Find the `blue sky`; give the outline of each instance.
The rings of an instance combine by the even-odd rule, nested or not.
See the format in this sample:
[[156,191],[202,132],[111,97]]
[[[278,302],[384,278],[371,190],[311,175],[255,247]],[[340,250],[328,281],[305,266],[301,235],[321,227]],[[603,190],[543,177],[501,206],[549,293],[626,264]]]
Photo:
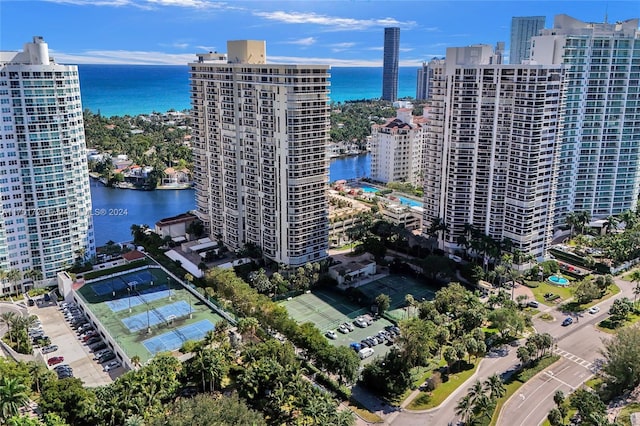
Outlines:
[[602,22],[607,12],[609,22],[640,17],[640,1],[418,1],[326,1],[235,1],[219,2],[207,0],[48,0],[44,1],[0,0],[0,50],[18,50],[35,35],[43,36],[58,63],[184,64],[195,59],[195,52],[213,51],[226,52],[226,40],[243,39],[267,40],[267,59],[273,63],[313,63],[337,66],[382,66],[383,27],[396,26],[401,28],[400,57],[402,66],[415,66],[435,56],[443,56],[447,47],[480,43],[493,44],[498,41],[506,41],[508,50],[511,17],[516,16],[542,15],[547,17],[546,27],[551,27],[554,15],[564,13],[584,21]]

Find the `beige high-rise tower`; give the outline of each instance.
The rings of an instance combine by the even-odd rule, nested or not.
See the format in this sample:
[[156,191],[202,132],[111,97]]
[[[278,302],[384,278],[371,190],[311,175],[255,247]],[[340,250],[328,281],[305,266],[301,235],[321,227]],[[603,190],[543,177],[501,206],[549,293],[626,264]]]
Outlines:
[[265,41],[228,41],[226,55],[217,53],[199,54],[197,62],[190,63],[191,89],[193,113],[196,195],[197,214],[203,220],[210,235],[221,238],[229,248],[238,249],[250,242],[261,248],[265,258],[278,263],[295,266],[327,257],[328,231],[326,186],[328,179],[328,163],[326,149],[329,139],[329,65],[280,65],[266,63]]

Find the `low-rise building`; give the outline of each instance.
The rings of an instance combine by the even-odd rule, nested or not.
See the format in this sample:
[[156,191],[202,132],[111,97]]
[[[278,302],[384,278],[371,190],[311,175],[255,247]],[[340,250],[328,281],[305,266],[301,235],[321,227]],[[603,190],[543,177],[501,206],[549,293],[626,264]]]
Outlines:
[[336,265],[329,268],[329,275],[338,282],[338,285],[348,284],[360,278],[376,275],[376,267],[377,265],[375,261],[370,261],[362,260],[360,261],[353,261],[349,263]]

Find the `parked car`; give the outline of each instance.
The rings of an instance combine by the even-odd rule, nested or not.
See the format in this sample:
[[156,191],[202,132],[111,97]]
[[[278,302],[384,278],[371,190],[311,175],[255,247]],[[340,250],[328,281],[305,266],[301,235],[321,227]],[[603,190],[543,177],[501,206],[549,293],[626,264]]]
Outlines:
[[28,301],[28,306],[34,306],[35,304],[35,303],[33,299],[29,298]]
[[94,352],[94,353],[105,349],[107,348],[107,344],[105,342],[101,341],[100,342],[93,344],[90,345],[90,350]]
[[527,304],[528,307],[534,308],[538,308],[540,303],[534,300],[533,301],[529,301]]
[[101,349],[103,350],[99,350],[94,353],[94,358],[92,359],[96,360],[100,359],[103,355],[110,353],[112,353],[113,352],[109,349]]
[[103,370],[106,372],[108,372],[118,368],[122,365],[121,364],[119,361],[112,361],[103,366]]
[[93,344],[101,341],[101,338],[97,336],[94,336],[85,342],[86,345],[91,345]]
[[86,343],[87,341],[93,337],[96,337],[97,335],[97,333],[96,332],[92,332],[88,334],[87,334],[82,337],[81,336],[82,341]]
[[325,336],[331,339],[336,339],[337,337],[337,335],[335,331],[330,330],[325,333]]
[[53,357],[51,358],[47,361],[49,366],[55,365],[60,363],[64,361],[64,357],[62,356],[56,356],[58,357]]
[[591,314],[597,314],[600,310],[601,309],[597,306],[593,306],[587,311]]
[[566,317],[562,323],[562,326],[567,326],[573,323],[573,319],[570,317]]
[[51,301],[51,298],[49,294],[47,293],[45,293],[44,296],[44,301],[48,302]]
[[41,351],[44,354],[46,354],[57,351],[58,350],[58,346],[56,345],[50,345],[42,348]]
[[53,369],[54,371],[71,370],[72,372],[72,368],[67,364],[57,364]]
[[358,353],[358,355],[360,359],[364,359],[373,355],[375,351],[374,350],[373,348],[363,348],[365,349],[361,349]]
[[339,331],[344,334],[350,333],[347,327],[343,324],[340,324],[339,328],[338,326],[338,331]]
[[354,329],[353,325],[347,322],[343,323],[343,324],[350,332],[353,331],[354,331]]
[[355,325],[362,328],[366,328],[369,325],[366,320],[360,317],[358,317],[354,322]]
[[356,342],[352,342],[350,345],[350,348],[357,352],[361,349],[362,349],[362,345],[361,344]]
[[112,352],[111,352],[102,356],[98,361],[101,364],[112,360],[116,358],[116,355]]

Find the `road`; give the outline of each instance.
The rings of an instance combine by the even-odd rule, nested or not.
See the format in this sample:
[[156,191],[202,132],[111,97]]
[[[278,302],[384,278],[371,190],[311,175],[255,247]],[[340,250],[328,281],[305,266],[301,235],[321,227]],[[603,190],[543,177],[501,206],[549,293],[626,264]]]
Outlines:
[[564,317],[560,312],[554,310],[549,312],[557,317],[554,322],[547,322],[535,319],[534,324],[538,332],[542,333],[546,332],[555,337],[557,346],[556,353],[562,356],[561,360],[553,365],[521,387],[518,393],[506,402],[496,425],[521,426],[539,425],[545,420],[548,413],[555,406],[553,395],[558,390],[562,390],[566,394],[570,392],[581,385],[593,375],[602,357],[600,350],[603,346],[603,339],[608,339],[612,335],[596,330],[595,325],[607,316],[608,311],[616,298],[626,297],[633,298],[633,292],[631,283],[616,279],[616,283],[621,290],[619,294],[599,304],[600,312],[594,315],[586,313],[574,318],[574,323],[566,327],[562,327],[561,323]]
[[[552,307],[542,310],[554,316],[554,321],[544,321],[534,317],[534,326],[539,333],[550,333],[554,338],[556,343],[554,351],[561,356],[560,360],[522,386],[516,394],[506,402],[498,421],[499,426],[522,426],[539,425],[545,420],[548,412],[554,407],[553,396],[556,390],[561,390],[566,394],[581,385],[592,376],[601,358],[599,350],[603,347],[602,340],[612,336],[599,331],[594,326],[607,316],[607,312],[615,299],[625,297],[633,298],[632,284],[628,282],[616,279],[616,283],[621,290],[619,294],[599,304],[600,312],[594,315],[584,313],[574,317],[574,323],[566,327],[560,326],[566,315]],[[459,419],[455,414],[455,407],[459,399],[465,395],[468,389],[475,380],[483,381],[492,374],[502,374],[515,368],[519,363],[516,356],[516,349],[509,347],[509,353],[504,356],[489,356],[482,361],[477,372],[454,392],[437,408],[420,412],[402,411],[387,412],[377,411],[384,419],[385,424],[395,424],[405,426],[430,424],[437,425],[457,424]],[[367,424],[359,420],[358,424]]]

